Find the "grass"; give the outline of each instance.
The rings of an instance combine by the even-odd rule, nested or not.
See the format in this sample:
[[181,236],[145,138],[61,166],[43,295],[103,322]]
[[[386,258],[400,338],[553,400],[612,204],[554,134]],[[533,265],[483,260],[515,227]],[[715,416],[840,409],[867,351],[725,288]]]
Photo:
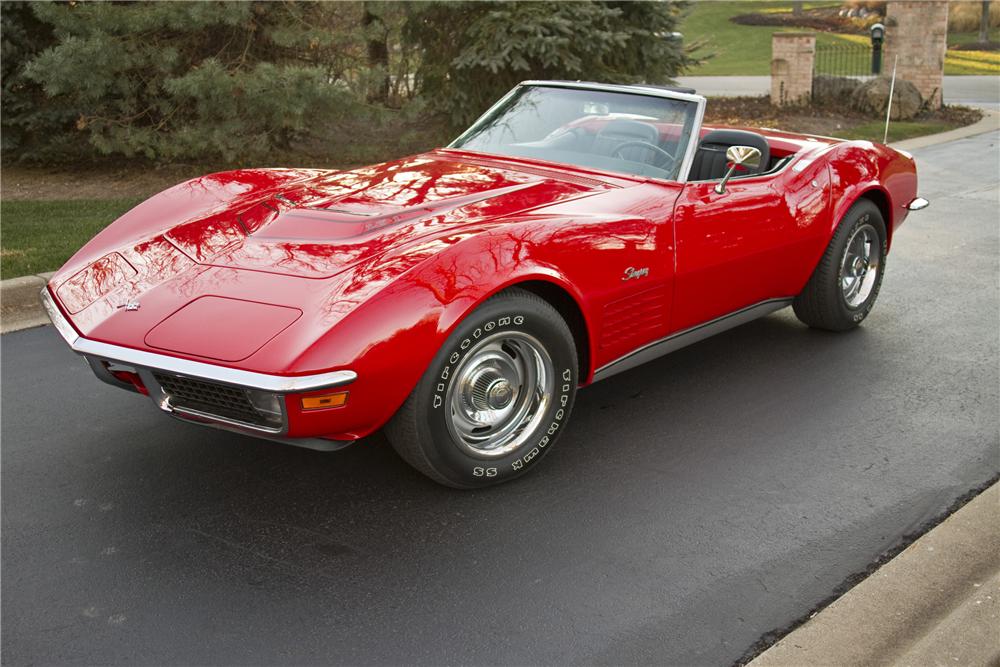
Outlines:
[[[924,135],[946,131],[956,127],[939,121],[891,121],[889,128],[888,139],[890,143]],[[846,128],[839,134],[840,138],[849,139],[863,139],[881,142],[883,138],[884,128],[884,120],[875,120]]]
[[[945,75],[1000,75],[1000,52],[994,51],[954,50],[949,49],[946,53],[945,64]],[[952,42],[949,34],[949,43],[960,44],[977,42],[979,34],[973,34],[970,39]],[[990,33],[992,41],[1000,41],[1000,30],[995,30]]]
[[[711,57],[685,74],[701,76],[730,75],[766,75],[770,73],[771,48],[771,36],[778,28],[771,26],[747,26],[734,23],[729,20],[732,16],[757,11],[791,11],[792,2],[701,1],[694,3],[678,29],[682,32],[686,43],[698,42],[704,44],[692,55],[697,58]],[[807,3],[806,7],[831,3]]]
[[[971,32],[949,32],[947,40],[949,46],[953,46],[976,43],[980,42],[978,31]],[[1000,42],[1000,28],[991,28],[988,34],[990,42]]]
[[[773,32],[789,30],[773,26],[753,26],[739,25],[730,21],[731,16],[755,12],[770,13],[791,10],[792,2],[733,0],[727,1],[699,0],[693,4],[680,26],[686,43],[703,44],[693,55],[700,58],[711,57],[685,74],[697,76],[761,76],[770,74],[771,39]],[[945,75],[967,75],[1000,74],[1000,53],[996,52],[949,50],[945,57]],[[817,32],[817,46],[851,42],[869,43],[868,37],[860,35],[845,35]],[[965,44],[977,41],[978,33],[949,33],[948,39],[949,45]],[[805,8],[821,6],[840,6],[840,2],[805,2]],[[1000,30],[995,29],[991,31],[991,39],[1000,41]]]
[[78,249],[104,227],[138,203],[138,199],[113,199],[109,200],[0,201],[0,275],[3,279],[56,270]]

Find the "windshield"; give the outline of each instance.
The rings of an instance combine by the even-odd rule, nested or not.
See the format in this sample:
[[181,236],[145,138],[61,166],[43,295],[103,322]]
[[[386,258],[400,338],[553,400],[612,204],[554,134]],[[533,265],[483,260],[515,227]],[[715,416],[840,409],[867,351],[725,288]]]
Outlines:
[[697,107],[695,102],[650,95],[537,85],[520,87],[500,105],[481,118],[449,147],[508,156],[532,158],[635,175],[677,180],[694,126]]

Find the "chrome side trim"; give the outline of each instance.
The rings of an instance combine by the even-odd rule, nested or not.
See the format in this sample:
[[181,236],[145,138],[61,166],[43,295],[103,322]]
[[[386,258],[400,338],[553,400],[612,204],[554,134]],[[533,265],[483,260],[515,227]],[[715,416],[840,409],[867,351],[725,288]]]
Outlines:
[[619,358],[597,369],[594,374],[593,383],[633,368],[659,357],[710,337],[714,335],[749,322],[791,305],[793,298],[783,298],[764,301],[650,343]]
[[920,197],[916,197],[904,207],[911,211],[916,211],[921,210],[929,206],[930,202],[924,198]]
[[61,312],[46,287],[41,291],[41,300],[56,329],[75,352],[125,364],[165,371],[195,378],[202,378],[220,383],[278,393],[294,393],[341,386],[354,382],[358,375],[349,369],[311,375],[295,376],[280,376],[236,369],[159,354],[95,341],[80,336]]

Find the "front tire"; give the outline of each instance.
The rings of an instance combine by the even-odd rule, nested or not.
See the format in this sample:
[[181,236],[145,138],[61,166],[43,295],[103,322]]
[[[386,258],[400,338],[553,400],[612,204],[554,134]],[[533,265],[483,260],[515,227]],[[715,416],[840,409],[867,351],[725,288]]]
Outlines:
[[558,312],[539,296],[514,287],[491,298],[465,318],[450,335],[403,406],[386,426],[386,435],[398,454],[413,467],[443,485],[467,489],[492,485],[518,477],[537,464],[551,448],[569,418],[578,385],[578,361],[573,336]]
[[887,238],[885,222],[877,206],[868,199],[860,199],[850,208],[840,223],[827,249],[805,288],[793,301],[793,309],[799,320],[811,327],[833,331],[845,331],[856,327],[868,316],[877,298],[882,282],[887,252]]

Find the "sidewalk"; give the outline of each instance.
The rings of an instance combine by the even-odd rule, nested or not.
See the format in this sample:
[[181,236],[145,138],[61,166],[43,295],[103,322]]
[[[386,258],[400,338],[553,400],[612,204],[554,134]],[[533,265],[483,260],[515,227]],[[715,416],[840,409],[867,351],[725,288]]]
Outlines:
[[10,279],[0,282],[0,334],[48,324],[49,320],[41,305],[39,294],[54,272],[49,272]]
[[[985,75],[981,76],[944,76],[944,103],[949,104],[956,104],[1000,111],[1000,76]],[[770,93],[770,76],[683,76],[676,78],[678,85],[695,88],[698,93],[710,97],[758,96]]]
[[1000,665],[1000,483],[994,484],[825,609],[749,663],[748,667],[800,667],[806,665]]

